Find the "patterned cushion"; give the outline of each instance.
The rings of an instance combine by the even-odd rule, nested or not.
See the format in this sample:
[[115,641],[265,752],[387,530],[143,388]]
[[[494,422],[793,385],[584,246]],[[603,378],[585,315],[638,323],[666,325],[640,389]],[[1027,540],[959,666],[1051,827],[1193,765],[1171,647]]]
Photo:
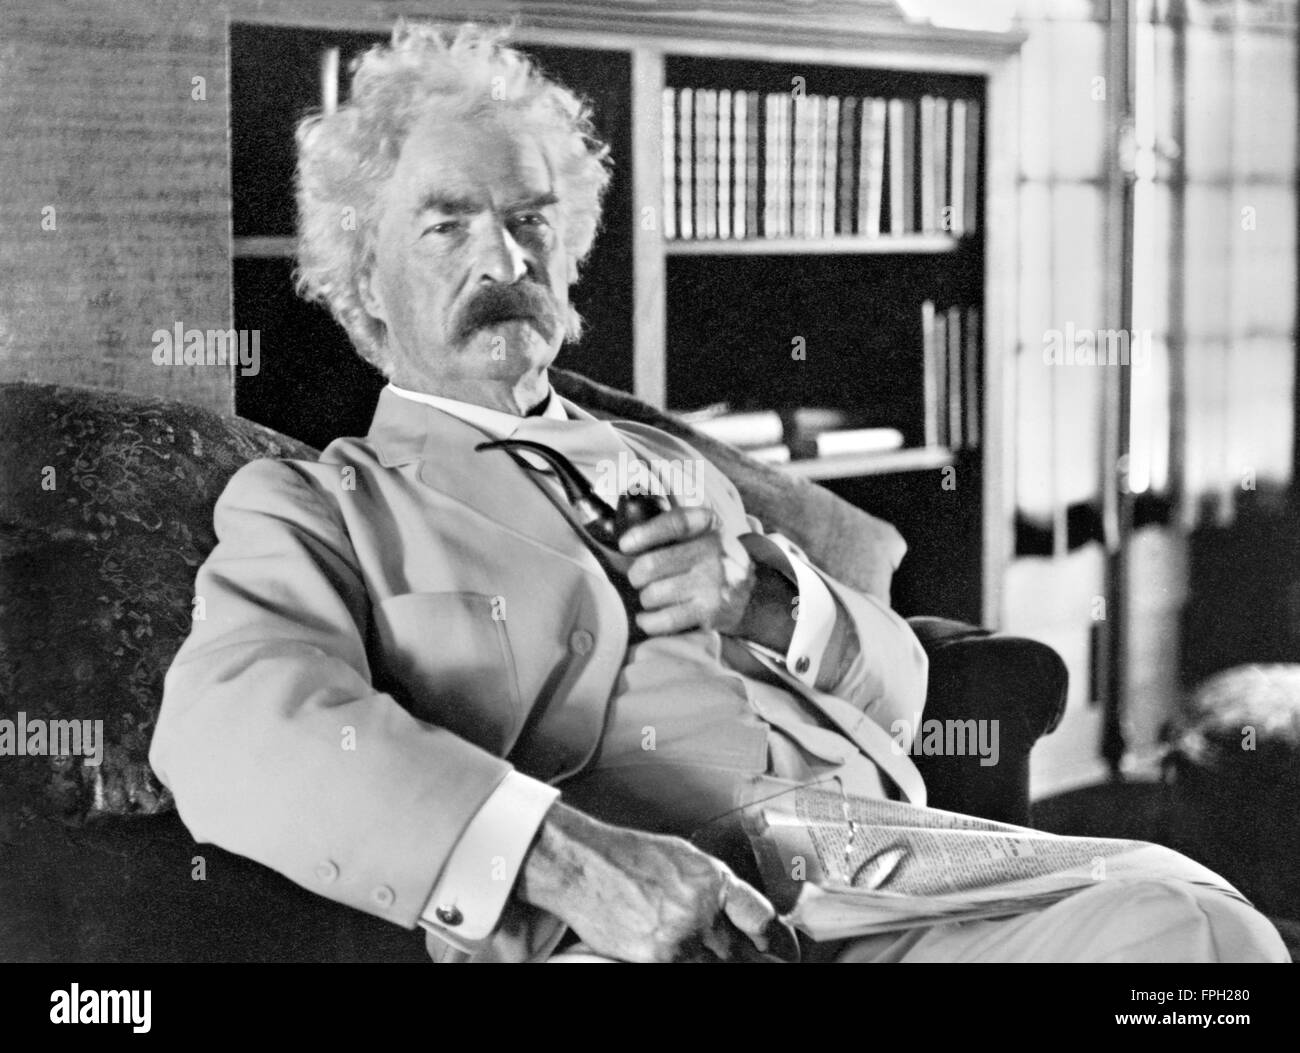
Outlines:
[[73,756],[0,756],[0,845],[38,816],[75,822],[101,814],[149,814],[171,809],[171,799],[148,768],[147,752],[165,672],[190,628],[192,586],[196,570],[215,543],[211,509],[233,472],[255,457],[315,457],[312,449],[248,421],[222,416],[187,404],[117,392],[28,384],[0,384],[0,720],[18,721],[103,720],[103,762],[96,768]]

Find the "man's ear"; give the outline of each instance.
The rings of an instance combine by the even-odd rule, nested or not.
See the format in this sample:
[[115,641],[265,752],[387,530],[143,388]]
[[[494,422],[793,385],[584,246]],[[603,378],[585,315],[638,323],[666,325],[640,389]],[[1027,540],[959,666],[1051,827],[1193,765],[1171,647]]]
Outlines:
[[382,295],[373,279],[375,263],[374,255],[370,255],[358,278],[357,287],[362,304],[368,314],[388,325],[387,314]]

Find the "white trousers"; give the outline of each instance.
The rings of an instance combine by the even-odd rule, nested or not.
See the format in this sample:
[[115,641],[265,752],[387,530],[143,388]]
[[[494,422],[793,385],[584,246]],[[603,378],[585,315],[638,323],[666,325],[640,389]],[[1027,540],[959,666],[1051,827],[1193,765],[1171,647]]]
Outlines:
[[1260,912],[1217,890],[1177,880],[1107,879],[1039,911],[1004,919],[950,923],[850,941],[838,962],[1133,962],[1137,963],[1290,962],[1290,956],[1276,928]]
[[[1043,910],[1004,919],[956,922],[851,940],[834,960],[845,963],[924,962],[1053,963],[1287,963],[1292,961],[1278,932],[1260,912],[1217,890],[1176,880],[1106,879]],[[578,945],[548,959],[555,963],[612,962]]]

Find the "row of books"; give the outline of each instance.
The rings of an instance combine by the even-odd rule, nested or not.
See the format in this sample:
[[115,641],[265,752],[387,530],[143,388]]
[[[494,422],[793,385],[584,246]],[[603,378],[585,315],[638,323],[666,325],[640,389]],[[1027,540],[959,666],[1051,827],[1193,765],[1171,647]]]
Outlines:
[[902,448],[904,441],[902,432],[888,427],[857,427],[852,414],[834,408],[800,407],[780,412],[775,410],[733,411],[724,403],[680,415],[695,429],[738,448],[761,461],[777,464],[799,459],[882,452]]
[[960,236],[977,230],[980,106],[976,100],[930,96],[892,99],[802,95],[718,89],[667,88],[663,94],[664,234],[671,239],[817,238],[841,235],[889,236],[917,233],[945,233]]
[[928,299],[922,304],[924,433],[926,446],[946,447],[953,450],[978,447],[980,441],[979,312],[977,308],[953,306],[941,309]]

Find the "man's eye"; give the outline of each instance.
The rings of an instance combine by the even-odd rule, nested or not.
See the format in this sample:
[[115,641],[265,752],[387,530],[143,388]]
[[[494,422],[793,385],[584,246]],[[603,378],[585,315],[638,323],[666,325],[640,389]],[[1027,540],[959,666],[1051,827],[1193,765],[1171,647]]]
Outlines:
[[519,214],[515,217],[515,222],[521,225],[528,226],[542,226],[547,224],[546,216],[539,212],[527,212]]
[[440,235],[448,235],[454,233],[459,227],[459,222],[455,220],[448,220],[433,223],[427,226],[424,231],[425,234],[432,233]]

